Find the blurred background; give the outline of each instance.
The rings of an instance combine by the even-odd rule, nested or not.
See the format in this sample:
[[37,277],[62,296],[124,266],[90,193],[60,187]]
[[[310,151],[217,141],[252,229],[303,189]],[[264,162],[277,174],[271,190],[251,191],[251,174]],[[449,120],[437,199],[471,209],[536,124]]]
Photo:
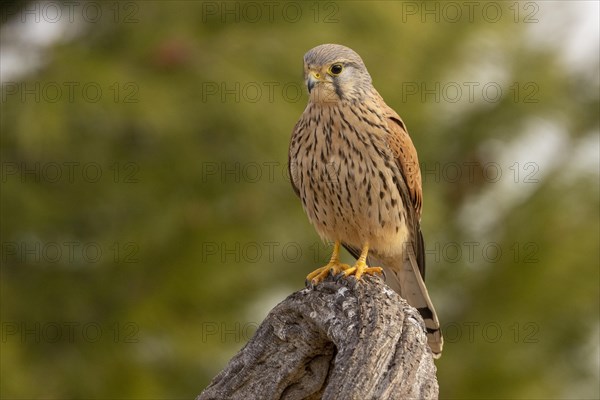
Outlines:
[[305,275],[328,260],[331,246],[319,240],[293,192],[286,172],[290,133],[308,100],[302,80],[302,55],[317,44],[333,42],[350,46],[362,56],[381,95],[403,117],[419,153],[424,185],[423,231],[426,239],[428,285],[445,334],[445,353],[437,365],[442,399],[599,398],[599,13],[597,1],[479,2],[192,2],[188,1],[60,2],[5,1],[0,5],[1,129],[1,398],[172,399],[194,398],[243,346],[272,307],[303,286]]

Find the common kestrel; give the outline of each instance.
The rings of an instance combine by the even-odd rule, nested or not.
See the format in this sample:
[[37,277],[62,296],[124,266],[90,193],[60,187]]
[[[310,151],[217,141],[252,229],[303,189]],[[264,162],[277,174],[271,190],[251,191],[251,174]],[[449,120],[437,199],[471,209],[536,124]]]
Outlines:
[[[308,274],[307,279],[316,285],[330,274],[352,275],[359,281],[364,274],[381,273],[381,267],[368,267],[366,263],[381,265],[393,280],[390,284],[404,298],[421,313],[426,325],[429,346],[437,359],[441,354],[443,342],[438,319],[424,282],[425,264],[423,237],[420,228],[422,201],[421,175],[416,151],[402,119],[384,101],[372,84],[372,80],[360,56],[349,48],[335,44],[323,44],[312,49],[304,55],[304,75],[309,94],[308,105],[293,130],[289,152],[290,174],[293,188],[302,201],[305,212],[321,237],[335,243],[330,263]],[[357,259],[356,265],[351,267],[339,261],[340,244],[348,249]]]

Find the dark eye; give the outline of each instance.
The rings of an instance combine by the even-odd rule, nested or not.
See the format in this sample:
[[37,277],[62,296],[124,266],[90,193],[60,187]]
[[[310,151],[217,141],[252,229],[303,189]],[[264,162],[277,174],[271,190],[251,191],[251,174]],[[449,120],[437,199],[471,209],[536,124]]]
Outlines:
[[330,68],[330,73],[333,75],[338,75],[342,72],[343,68],[342,64],[336,63],[337,64],[333,64]]

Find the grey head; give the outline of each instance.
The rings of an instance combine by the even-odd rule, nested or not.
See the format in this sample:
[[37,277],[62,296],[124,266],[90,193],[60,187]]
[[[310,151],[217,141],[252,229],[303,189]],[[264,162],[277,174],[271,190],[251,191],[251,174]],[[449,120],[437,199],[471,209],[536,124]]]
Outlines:
[[304,72],[305,82],[310,94],[310,101],[320,103],[333,103],[345,100],[350,101],[359,101],[373,92],[372,80],[362,59],[356,52],[349,48],[338,44],[324,44],[313,48],[304,55]]

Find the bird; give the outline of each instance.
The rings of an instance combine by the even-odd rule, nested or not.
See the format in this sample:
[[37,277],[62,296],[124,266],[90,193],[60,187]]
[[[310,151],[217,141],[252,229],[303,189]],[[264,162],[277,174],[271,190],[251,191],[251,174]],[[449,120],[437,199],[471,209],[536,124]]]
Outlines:
[[[304,79],[308,92],[308,103],[292,132],[289,149],[289,173],[294,191],[300,198],[309,220],[323,240],[334,243],[330,262],[307,275],[306,281],[316,286],[330,275],[355,278],[359,283],[363,276],[381,274],[391,277],[388,284],[420,313],[424,320],[429,346],[435,359],[442,355],[443,339],[438,318],[424,282],[425,270],[424,241],[420,226],[423,199],[421,176],[417,153],[404,122],[396,112],[388,106],[373,85],[371,77],[362,59],[354,50],[340,44],[323,44],[309,50],[304,56]],[[341,263],[339,254],[341,245],[357,259],[353,266]]]

